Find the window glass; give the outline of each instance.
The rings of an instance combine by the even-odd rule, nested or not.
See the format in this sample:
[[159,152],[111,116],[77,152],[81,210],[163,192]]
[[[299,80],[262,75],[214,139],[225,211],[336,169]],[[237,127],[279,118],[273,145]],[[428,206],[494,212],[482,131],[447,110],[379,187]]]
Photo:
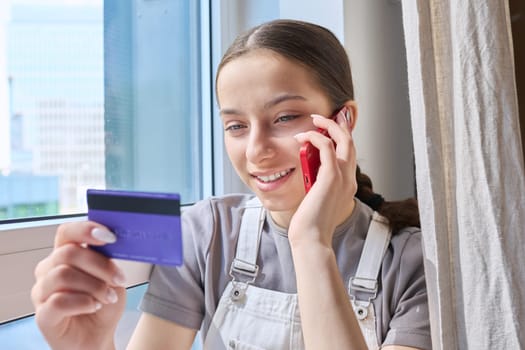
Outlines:
[[86,188],[103,188],[179,192],[183,203],[192,202],[202,197],[201,161],[202,157],[200,78],[200,26],[198,1],[127,0],[2,0],[0,6],[0,220],[86,212],[85,194]]

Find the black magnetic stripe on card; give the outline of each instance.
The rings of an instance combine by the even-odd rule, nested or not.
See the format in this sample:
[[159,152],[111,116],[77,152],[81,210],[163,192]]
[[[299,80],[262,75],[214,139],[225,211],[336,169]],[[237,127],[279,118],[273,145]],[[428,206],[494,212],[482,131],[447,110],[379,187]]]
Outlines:
[[180,216],[180,200],[173,198],[135,197],[131,196],[112,195],[88,194],[87,196],[88,208],[94,210],[118,211],[123,212],[133,212],[149,214],[156,214],[165,215]]

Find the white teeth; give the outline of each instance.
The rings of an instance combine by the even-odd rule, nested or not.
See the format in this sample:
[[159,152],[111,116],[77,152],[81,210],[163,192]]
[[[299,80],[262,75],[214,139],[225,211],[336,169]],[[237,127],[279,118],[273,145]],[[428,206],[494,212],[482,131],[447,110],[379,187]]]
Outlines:
[[274,181],[284,176],[285,176],[291,172],[291,169],[287,169],[289,170],[284,170],[280,172],[266,176],[257,176],[257,177],[260,181],[265,182],[265,183]]

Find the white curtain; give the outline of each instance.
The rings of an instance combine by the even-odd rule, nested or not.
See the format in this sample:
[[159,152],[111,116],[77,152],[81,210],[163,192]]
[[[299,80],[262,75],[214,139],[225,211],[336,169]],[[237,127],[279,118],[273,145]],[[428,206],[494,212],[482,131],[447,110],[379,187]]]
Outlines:
[[403,18],[406,47],[418,197],[420,205],[434,349],[525,349],[525,188],[524,167],[520,136],[508,2],[503,0],[403,0]]

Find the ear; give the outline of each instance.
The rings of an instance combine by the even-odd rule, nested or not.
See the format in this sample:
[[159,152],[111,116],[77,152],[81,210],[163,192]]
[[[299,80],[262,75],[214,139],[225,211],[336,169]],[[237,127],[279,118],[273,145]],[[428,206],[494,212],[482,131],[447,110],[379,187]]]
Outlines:
[[357,104],[355,100],[349,100],[344,104],[347,108],[349,115],[349,121],[350,131],[353,131],[356,125],[358,117],[358,109]]

